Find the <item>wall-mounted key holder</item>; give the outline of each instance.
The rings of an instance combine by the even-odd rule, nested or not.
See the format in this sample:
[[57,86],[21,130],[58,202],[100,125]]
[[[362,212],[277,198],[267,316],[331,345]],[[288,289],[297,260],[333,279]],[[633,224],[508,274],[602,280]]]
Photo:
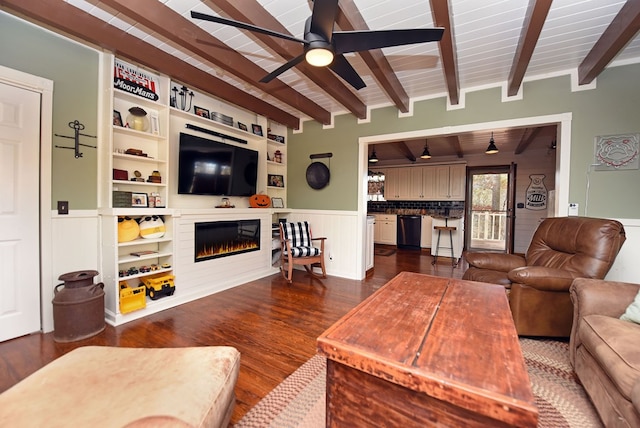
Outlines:
[[70,149],[75,150],[75,158],[80,158],[84,155],[80,151],[80,146],[88,147],[92,148],[96,148],[96,146],[89,145],[80,143],[79,138],[81,136],[92,138],[98,138],[95,136],[86,134],[79,132],[85,129],[85,126],[77,120],[72,121],[74,122],[69,122],[68,126],[74,130],[74,136],[67,136],[58,134],[54,134],[55,136],[70,139],[74,139],[75,143],[74,147],[62,146],[55,145],[56,148]]

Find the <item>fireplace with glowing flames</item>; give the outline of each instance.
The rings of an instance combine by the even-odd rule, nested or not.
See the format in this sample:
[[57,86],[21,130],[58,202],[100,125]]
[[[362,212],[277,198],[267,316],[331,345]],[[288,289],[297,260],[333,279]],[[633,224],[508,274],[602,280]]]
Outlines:
[[235,220],[233,221],[221,221],[198,223],[195,224],[195,262],[199,262],[222,257],[260,250],[260,220]]

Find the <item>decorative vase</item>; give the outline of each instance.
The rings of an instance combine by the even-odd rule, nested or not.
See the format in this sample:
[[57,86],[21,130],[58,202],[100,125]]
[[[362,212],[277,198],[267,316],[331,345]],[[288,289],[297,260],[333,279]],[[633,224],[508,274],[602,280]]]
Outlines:
[[128,110],[129,114],[126,119],[129,127],[135,130],[147,132],[149,128],[149,120],[147,116],[147,112],[143,109],[139,107],[132,107]]

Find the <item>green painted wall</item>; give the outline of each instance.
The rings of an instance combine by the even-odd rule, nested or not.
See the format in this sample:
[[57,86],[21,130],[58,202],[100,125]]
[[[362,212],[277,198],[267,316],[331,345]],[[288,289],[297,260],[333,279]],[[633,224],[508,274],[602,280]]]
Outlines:
[[[392,107],[373,110],[371,123],[358,124],[353,115],[341,115],[336,118],[334,128],[324,130],[317,122],[304,122],[302,133],[288,135],[288,205],[293,208],[348,210],[357,210],[357,189],[358,137],[442,127],[572,112],[571,169],[569,191],[570,201],[580,203],[580,214],[584,215],[588,166],[594,161],[594,136],[640,132],[639,108],[637,102],[640,96],[640,64],[608,69],[597,79],[597,89],[571,92],[570,76],[565,76],[525,83],[523,100],[502,102],[499,87],[466,94],[466,105],[465,109],[446,111],[446,99],[441,98],[415,103],[413,117],[398,118],[397,110]],[[591,172],[588,216],[637,218],[640,211],[640,199],[635,188],[640,182],[640,170]],[[331,160],[331,183],[320,191],[312,190],[305,182],[305,171],[310,161],[309,154],[328,152],[335,154]]]
[[[95,50],[85,47],[2,12],[0,12],[0,65],[34,75],[46,78],[54,82],[53,95],[53,133],[64,135],[73,135],[73,130],[68,127],[68,123],[77,120],[86,126],[84,133],[97,136],[98,82],[98,54]],[[52,136],[52,209],[56,207],[58,200],[67,200],[71,209],[95,209],[97,205],[97,149],[82,147],[83,158],[75,159],[73,150],[55,148],[55,145],[72,146],[75,141]],[[80,143],[94,145],[98,144],[96,139],[81,137]]]

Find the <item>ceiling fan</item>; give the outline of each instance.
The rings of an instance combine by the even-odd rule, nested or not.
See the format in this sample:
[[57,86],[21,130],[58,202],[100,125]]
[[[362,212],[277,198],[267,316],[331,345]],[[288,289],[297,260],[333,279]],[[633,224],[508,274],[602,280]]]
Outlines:
[[312,14],[306,21],[303,39],[255,26],[251,24],[192,11],[191,18],[210,21],[301,43],[305,46],[302,54],[294,58],[262,78],[260,82],[267,83],[289,69],[306,60],[310,65],[319,67],[327,66],[334,72],[357,90],[367,86],[348,61],[343,54],[387,47],[436,41],[440,41],[444,32],[444,28],[384,30],[374,31],[370,30],[360,31],[333,31],[338,8],[338,0],[314,0]]

